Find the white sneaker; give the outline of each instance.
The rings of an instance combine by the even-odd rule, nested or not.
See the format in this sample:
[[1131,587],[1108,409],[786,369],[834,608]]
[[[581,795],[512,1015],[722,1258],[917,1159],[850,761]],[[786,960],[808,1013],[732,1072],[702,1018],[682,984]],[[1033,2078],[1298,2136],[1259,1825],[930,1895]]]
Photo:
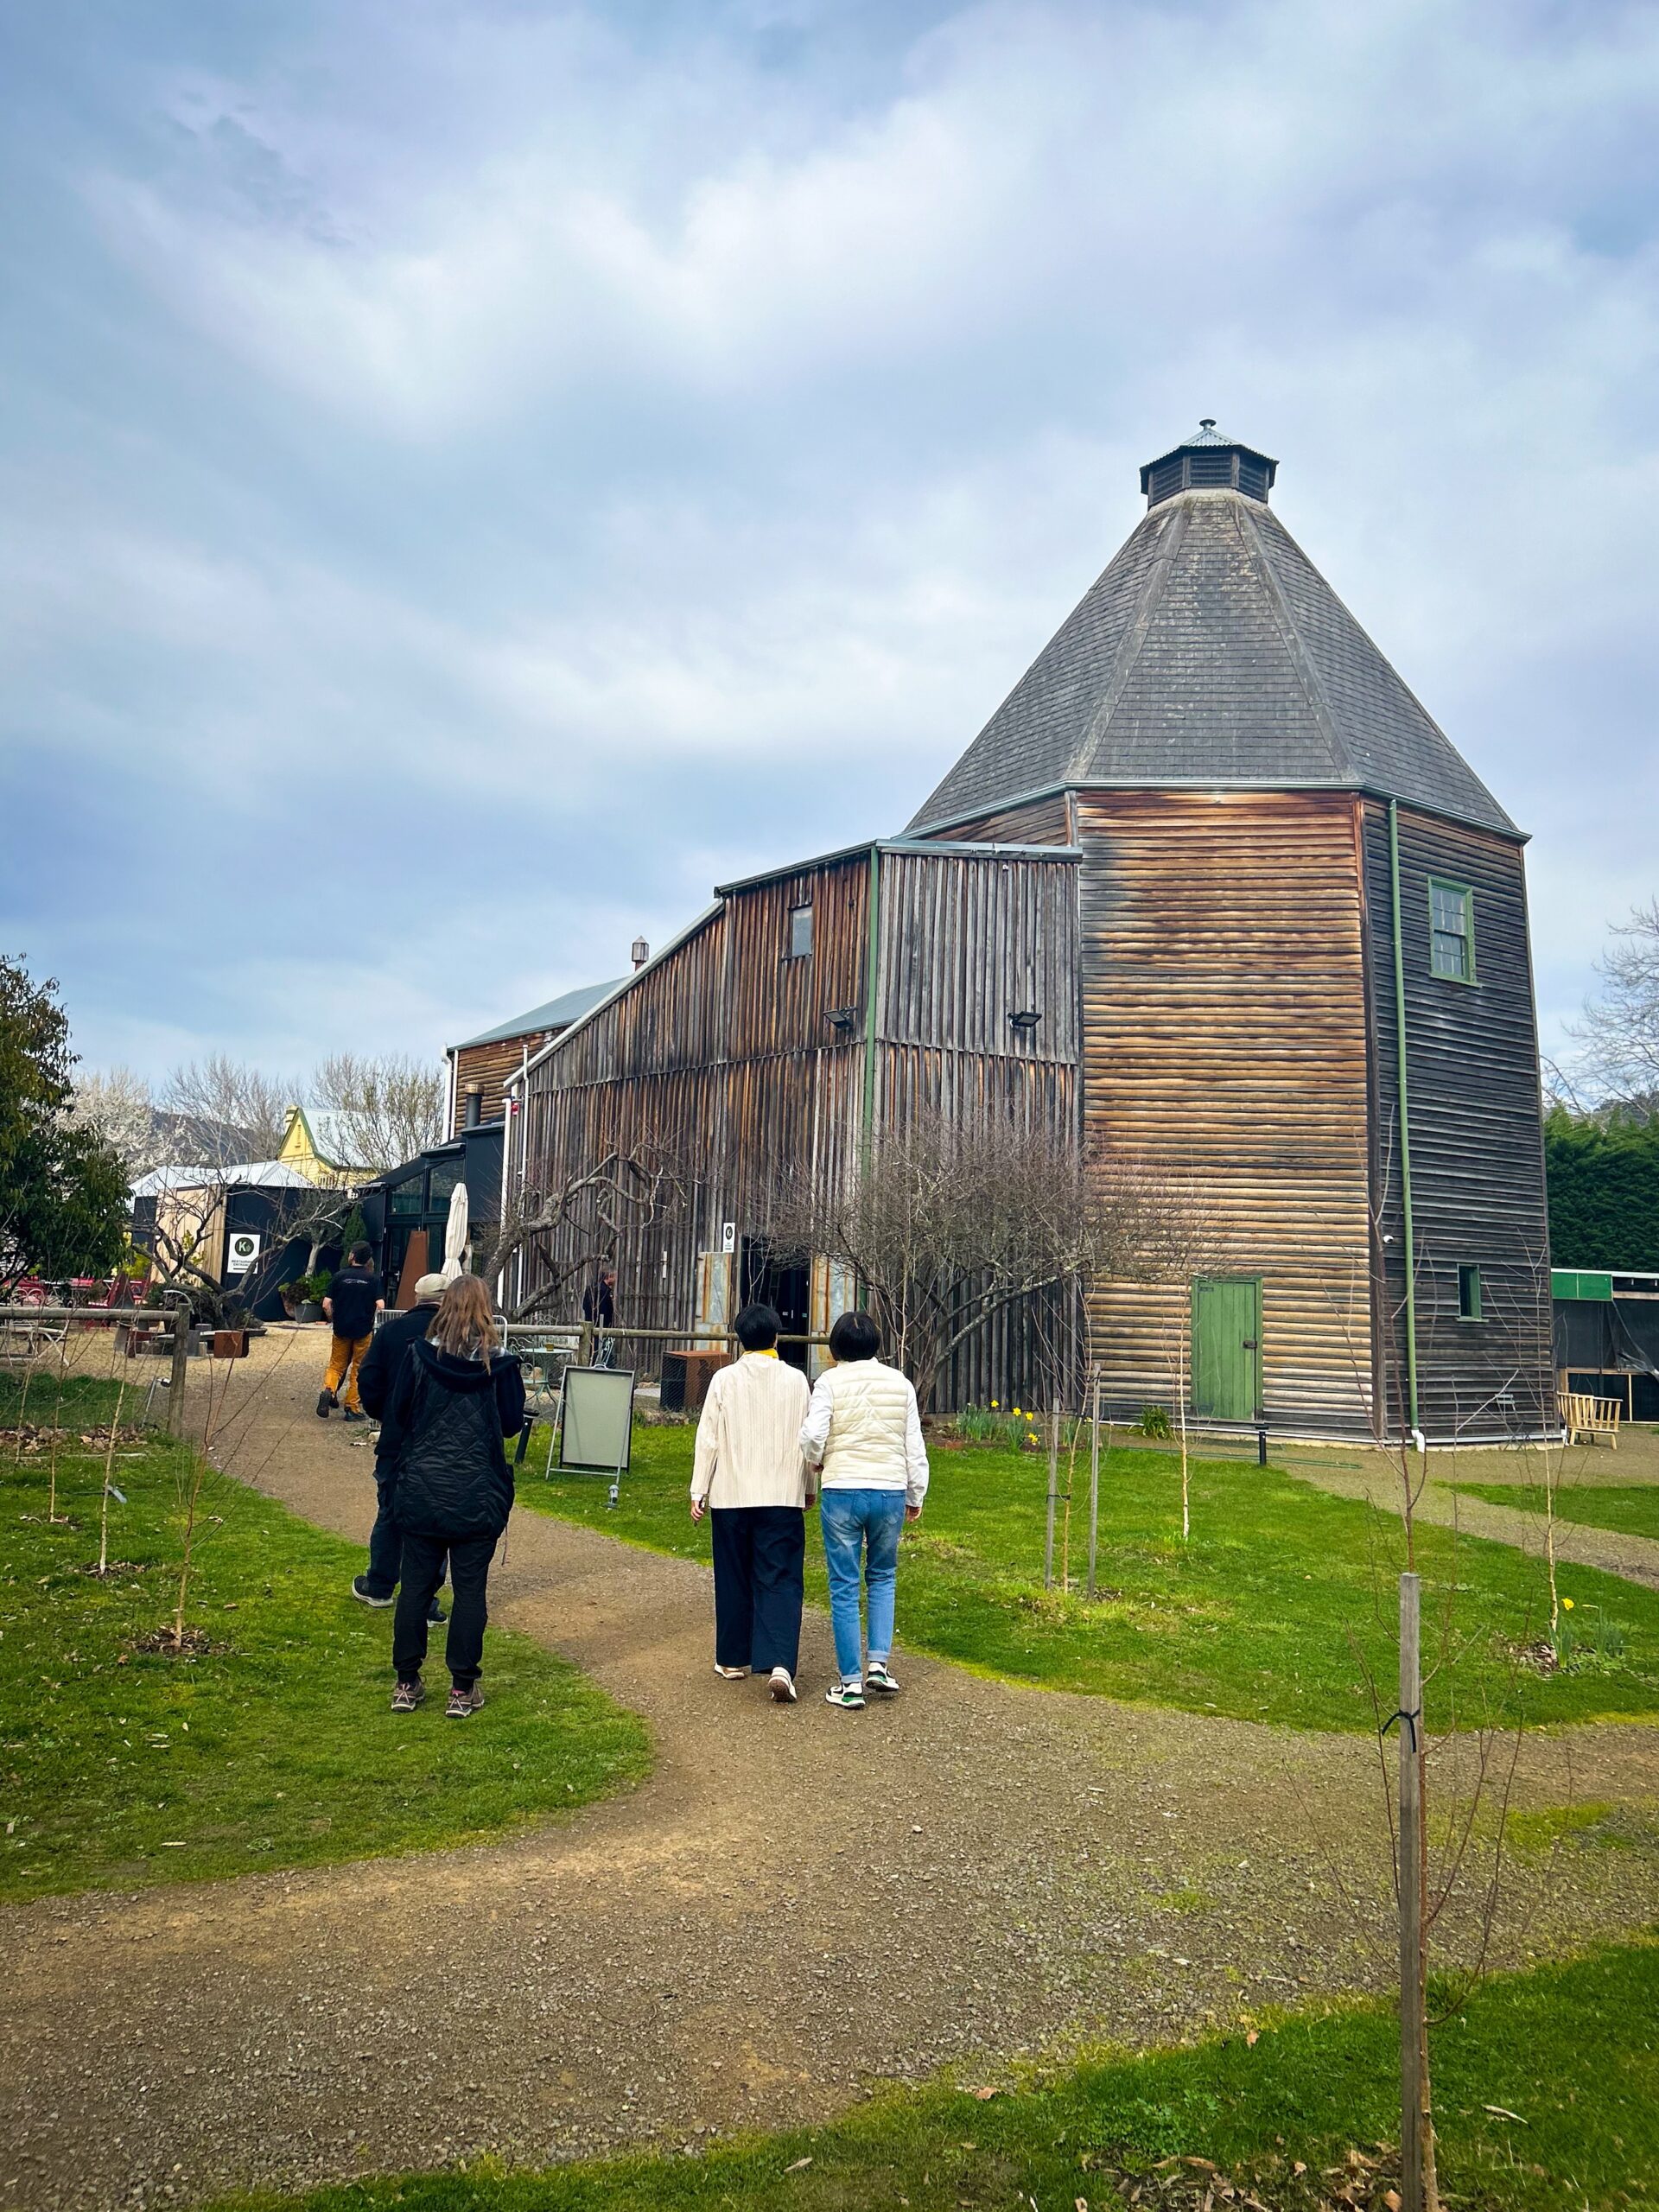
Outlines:
[[866,1706],[861,1678],[855,1677],[836,1683],[826,1692],[825,1701],[832,1706],[850,1710],[862,1710]]
[[866,1685],[870,1691],[886,1695],[897,1694],[900,1687],[884,1662],[872,1660],[868,1662],[865,1680]]
[[772,1700],[780,1704],[788,1704],[798,1701],[795,1685],[788,1670],[779,1664],[771,1671],[769,1688]]
[[745,1679],[748,1672],[747,1669],[737,1668],[728,1668],[715,1662],[714,1669],[717,1676],[727,1681],[734,1681]]

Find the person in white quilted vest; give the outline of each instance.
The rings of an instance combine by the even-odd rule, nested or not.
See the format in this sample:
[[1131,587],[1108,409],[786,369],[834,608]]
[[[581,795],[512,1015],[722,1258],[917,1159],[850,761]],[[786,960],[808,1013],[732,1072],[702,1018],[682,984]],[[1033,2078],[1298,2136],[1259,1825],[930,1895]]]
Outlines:
[[[839,1679],[825,1700],[844,1709],[862,1709],[868,1690],[885,1697],[899,1691],[892,1667],[898,1556],[903,1526],[919,1518],[930,1478],[915,1390],[905,1375],[879,1360],[880,1331],[869,1314],[852,1312],[837,1319],[829,1338],[832,1364],[817,1380],[799,1439],[808,1465],[820,1469],[821,1519]],[[868,1663],[861,1621],[861,1579],[868,1597]]]

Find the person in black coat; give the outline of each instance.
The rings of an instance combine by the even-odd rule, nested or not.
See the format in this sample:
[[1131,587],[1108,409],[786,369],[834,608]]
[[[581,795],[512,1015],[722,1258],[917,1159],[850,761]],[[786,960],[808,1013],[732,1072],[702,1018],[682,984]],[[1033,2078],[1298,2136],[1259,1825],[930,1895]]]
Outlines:
[[[388,1402],[410,1344],[427,1337],[446,1286],[442,1275],[429,1273],[416,1282],[415,1307],[386,1319],[376,1332],[359,1372],[358,1388],[365,1414],[381,1424],[375,1446],[375,1471],[379,1508],[369,1541],[367,1570],[353,1579],[352,1595],[372,1608],[388,1609],[393,1605],[401,1573],[402,1540],[391,1509],[392,1482],[402,1432],[389,1417]],[[444,1617],[435,1596],[428,1615],[429,1624],[440,1624]]]
[[396,1376],[384,1415],[397,1434],[391,1508],[403,1541],[403,1574],[393,1624],[394,1712],[414,1711],[425,1696],[421,1675],[427,1651],[429,1609],[447,1562],[454,1592],[445,1656],[453,1685],[446,1712],[465,1718],[485,1702],[478,1684],[486,1624],[487,1567],[511,1514],[514,1485],[504,1445],[523,1427],[525,1392],[517,1357],[499,1350],[486,1287],[478,1277],[464,1274],[446,1289],[427,1336],[410,1346]]

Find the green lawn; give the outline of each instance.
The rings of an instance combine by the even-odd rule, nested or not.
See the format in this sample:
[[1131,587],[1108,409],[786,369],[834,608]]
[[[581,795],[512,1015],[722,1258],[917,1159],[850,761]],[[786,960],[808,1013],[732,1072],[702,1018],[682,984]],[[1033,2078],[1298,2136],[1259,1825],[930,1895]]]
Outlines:
[[[1659,1484],[1643,1487],[1605,1486],[1567,1482],[1556,1488],[1554,1508],[1558,1518],[1659,1541]],[[1546,1507],[1541,1487],[1473,1484],[1451,1485],[1460,1492],[1497,1504],[1541,1514]]]
[[[390,1714],[390,1612],[369,1612],[347,1594],[363,1554],[226,1478],[209,1475],[201,1491],[202,1540],[188,1618],[210,1641],[203,1655],[185,1660],[137,1649],[170,1615],[179,1551],[180,1493],[197,1462],[185,1447],[161,1440],[117,1454],[113,1478],[128,1502],[111,1504],[110,1554],[124,1569],[104,1582],[94,1577],[103,1459],[78,1441],[58,1464],[58,1509],[70,1525],[48,1527],[46,1455],[18,1458],[10,1438],[0,1440],[0,1898],[188,1879],[454,1845],[579,1805],[642,1776],[650,1760],[645,1728],[576,1672],[527,1639],[492,1628],[485,1656],[489,1706],[475,1719],[449,1724],[436,1697],[414,1717]],[[111,1385],[71,1382],[63,1414],[83,1427],[114,1401]],[[15,1421],[18,1394],[12,1378],[0,1378],[0,1427]],[[52,1413],[57,1386],[35,1384],[29,1419]]]
[[[1206,2202],[1214,2175],[1187,2159],[1212,2161],[1230,2185],[1281,2212],[1334,2202],[1381,2206],[1392,2162],[1377,2146],[1397,2139],[1397,2026],[1385,2012],[1351,2007],[1265,2026],[1252,2047],[1242,2033],[1181,2050],[1084,2065],[1053,2081],[980,2101],[958,2087],[887,2095],[849,2118],[817,2129],[738,2139],[699,2157],[639,2157],[514,2175],[475,2169],[327,2188],[301,2199],[307,2212],[351,2212],[397,2203],[409,2212],[954,2212],[954,2208],[1117,2206],[1123,2177],[1152,2176],[1142,2201],[1185,2209]],[[1441,2184],[1460,2212],[1586,2212],[1659,2203],[1659,1949],[1640,1942],[1489,1982],[1432,2037]]]
[[[1395,1676],[1392,1637],[1402,1548],[1397,1520],[1365,1504],[1329,1496],[1278,1471],[1224,1459],[1193,1463],[1192,1542],[1179,1541],[1179,1464],[1173,1454],[1139,1448],[1112,1452],[1103,1471],[1099,1602],[1042,1590],[1046,1467],[1043,1459],[995,1449],[936,1450],[926,1516],[905,1541],[899,1601],[899,1643],[1025,1682],[1322,1729],[1361,1730],[1375,1724],[1355,1643],[1385,1684]],[[1561,1568],[1562,1591],[1625,1631],[1620,1660],[1591,1659],[1545,1680],[1515,1659],[1547,1626],[1542,1570],[1513,1548],[1421,1528],[1418,1558],[1425,1580],[1425,1656],[1442,1651],[1450,1597],[1457,1662],[1442,1667],[1427,1688],[1432,1726],[1472,1726],[1504,1712],[1541,1724],[1659,1713],[1659,1595],[1585,1567]],[[689,1522],[686,1494],[694,1438],[690,1427],[640,1427],[619,1509],[608,1512],[603,1478],[540,1475],[546,1432],[539,1430],[519,1487],[522,1501],[656,1549],[706,1558],[709,1535]],[[1083,1579],[1087,1467],[1080,1458],[1071,1551],[1074,1585]],[[825,1597],[815,1518],[809,1529],[808,1595]]]

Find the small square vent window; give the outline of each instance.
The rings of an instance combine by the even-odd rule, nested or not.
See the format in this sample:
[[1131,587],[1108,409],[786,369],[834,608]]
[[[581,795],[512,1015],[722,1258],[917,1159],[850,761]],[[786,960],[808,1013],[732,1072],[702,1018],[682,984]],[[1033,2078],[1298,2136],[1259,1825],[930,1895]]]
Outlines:
[[813,908],[810,903],[791,907],[789,914],[789,931],[787,957],[793,959],[810,957],[813,949]]

